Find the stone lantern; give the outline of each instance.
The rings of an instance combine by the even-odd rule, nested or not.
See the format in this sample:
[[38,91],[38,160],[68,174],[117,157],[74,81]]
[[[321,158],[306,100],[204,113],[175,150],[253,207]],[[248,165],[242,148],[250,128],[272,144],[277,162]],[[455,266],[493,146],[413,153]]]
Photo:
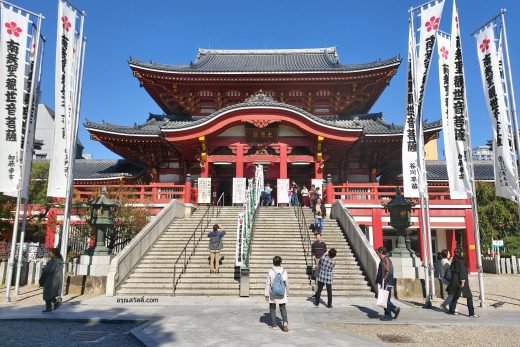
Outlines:
[[109,250],[106,246],[106,231],[108,227],[113,227],[114,223],[114,213],[117,203],[106,197],[106,187],[102,187],[102,194],[90,203],[91,209],[91,219],[90,223],[96,230],[96,242],[94,247],[88,251],[90,255],[109,255]]
[[103,187],[102,194],[90,203],[91,211],[91,219],[90,223],[96,230],[96,242],[94,247],[90,249],[83,255],[81,255],[77,266],[77,275],[98,276],[107,276],[112,256],[106,246],[106,232],[109,227],[113,227],[114,221],[114,213],[117,203],[106,197],[106,187]]
[[406,245],[406,230],[411,224],[410,215],[413,204],[402,195],[400,189],[396,188],[396,196],[388,203],[383,205],[390,214],[390,225],[397,230],[397,244],[396,248],[392,250],[392,257],[407,257],[414,256],[413,251],[409,250]]

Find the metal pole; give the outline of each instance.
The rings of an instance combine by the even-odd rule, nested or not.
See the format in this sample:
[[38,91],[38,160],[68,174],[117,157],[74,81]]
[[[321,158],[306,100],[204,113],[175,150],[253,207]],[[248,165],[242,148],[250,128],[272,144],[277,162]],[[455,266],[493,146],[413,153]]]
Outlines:
[[25,230],[27,217],[28,203],[28,199],[24,198],[24,208],[22,220],[22,226],[20,236],[20,245],[18,257],[17,262],[17,266],[15,282],[15,294],[17,298],[19,295],[19,287],[23,257],[23,249],[25,234]]
[[20,189],[18,192],[16,206],[14,223],[13,228],[13,232],[10,256],[8,262],[8,267],[6,283],[6,297],[5,302],[7,303],[11,302],[10,288],[12,283],[12,279],[14,267],[16,246],[18,233],[18,229],[20,208],[20,204],[22,191]]
[[486,26],[500,16],[502,16],[506,11],[505,9],[501,9],[499,13],[492,18],[486,22],[473,32],[472,31],[471,36],[473,36],[477,33],[484,27]]
[[439,3],[438,2],[442,0],[433,0],[429,1],[423,4],[410,9],[409,10],[410,13],[429,5],[434,2],[435,2]]
[[29,14],[37,17],[41,19],[45,19],[45,18],[42,14],[38,14],[34,12],[27,10],[17,5],[11,3],[4,0],[0,0],[0,3],[2,3],[6,5],[11,6],[17,9],[25,12]]
[[[76,152],[77,133],[78,127],[81,96],[81,90],[83,74],[83,65],[86,43],[83,37],[84,16],[81,14],[79,35],[80,39],[80,58],[78,61],[78,67],[76,73],[79,74],[76,84],[75,107],[72,119],[72,135],[68,146],[70,150],[70,163],[67,176],[66,197],[64,212],[64,220],[62,234],[62,239],[61,252],[65,262],[67,261],[68,245],[68,237],[70,225],[70,213],[73,188],[73,171],[75,162]],[[62,296],[64,296],[66,287],[65,284],[62,288]],[[65,272],[63,272],[63,283],[66,283],[65,278]]]
[[[39,92],[39,86],[41,74],[42,63],[43,59],[39,59],[40,51],[40,32],[42,21],[39,17],[35,34],[36,40],[34,50],[33,68],[29,86],[30,86],[26,120],[26,125],[23,152],[22,177],[22,193],[24,190],[23,184],[27,181],[29,185],[32,165],[32,148],[27,148],[33,145],[33,141],[28,140],[30,134],[34,139],[35,133],[35,126],[37,119],[37,111],[38,103],[33,101],[38,100]],[[28,196],[24,198],[24,210],[22,220],[22,225],[20,239],[20,246],[15,283],[15,295],[19,296],[19,287],[23,257],[23,244],[24,244],[28,205],[29,201]],[[38,78],[35,77],[38,70]],[[29,131],[31,127],[33,127],[33,131]],[[26,175],[30,176],[28,181]],[[29,187],[27,187],[27,195],[28,191]]]
[[[512,74],[510,60],[505,20],[505,10],[501,10],[501,16],[505,47],[505,54],[507,62],[507,76],[505,76],[507,81],[506,87],[508,87],[509,91],[507,95],[509,99],[509,104],[511,112],[511,121],[514,125],[514,129],[515,131],[514,136],[516,148],[515,154],[516,152],[517,174],[517,180],[520,173],[520,169],[519,165],[520,155],[516,151],[520,150],[519,137],[518,120],[516,108],[516,103],[512,77]],[[519,220],[520,222],[520,191],[519,189],[517,197]]]

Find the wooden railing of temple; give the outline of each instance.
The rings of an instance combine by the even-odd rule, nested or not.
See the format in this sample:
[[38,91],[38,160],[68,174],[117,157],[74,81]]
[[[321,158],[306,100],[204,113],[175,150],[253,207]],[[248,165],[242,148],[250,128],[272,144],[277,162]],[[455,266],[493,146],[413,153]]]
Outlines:
[[[381,204],[383,201],[387,201],[395,196],[397,186],[385,186],[374,183],[346,183],[339,185],[333,185],[329,183],[324,191],[324,195],[327,203],[332,203],[337,200],[341,200],[348,204]],[[468,200],[451,200],[448,186],[428,186],[429,201],[438,205],[446,204],[455,205],[459,204],[464,205],[471,202]],[[400,186],[402,192],[404,187]]]
[[[115,198],[119,197],[125,202],[137,204],[164,204],[168,203],[173,199],[188,203],[196,204],[197,194],[197,189],[192,187],[191,183],[189,182],[184,184],[164,183],[152,183],[145,185],[104,185],[107,189],[108,195]],[[102,185],[82,185],[74,184],[73,200],[80,202],[89,202],[101,194]]]

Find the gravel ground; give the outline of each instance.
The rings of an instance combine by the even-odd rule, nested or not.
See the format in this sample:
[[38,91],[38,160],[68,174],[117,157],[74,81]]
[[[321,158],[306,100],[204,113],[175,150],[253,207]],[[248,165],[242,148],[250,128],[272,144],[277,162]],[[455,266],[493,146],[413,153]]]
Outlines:
[[[483,274],[484,282],[485,307],[489,307],[495,304],[499,304],[498,309],[510,311],[520,311],[520,275]],[[480,305],[479,294],[479,284],[477,275],[470,275],[469,278],[470,286],[473,296],[474,305],[477,311]],[[458,300],[458,305],[466,306],[466,299],[462,297]],[[412,304],[416,302],[421,305],[423,301],[418,298],[408,301]],[[439,298],[434,301],[434,305],[439,306],[443,300]],[[463,312],[467,312],[464,307]]]
[[479,326],[417,325],[396,325],[392,324],[388,325],[379,324],[375,325],[347,324],[323,324],[327,327],[352,335],[357,336],[377,342],[385,342],[391,344],[407,346],[502,346],[518,346],[518,341],[520,341],[520,333],[518,329],[504,328],[490,328]]
[[[2,321],[0,328],[1,344],[4,346],[16,347],[39,346],[50,346],[95,345],[109,346],[113,347],[122,346],[145,346],[128,332],[138,325],[135,323],[87,323],[59,321],[25,320],[14,320],[12,321]],[[24,334],[20,332],[29,331],[30,333]]]

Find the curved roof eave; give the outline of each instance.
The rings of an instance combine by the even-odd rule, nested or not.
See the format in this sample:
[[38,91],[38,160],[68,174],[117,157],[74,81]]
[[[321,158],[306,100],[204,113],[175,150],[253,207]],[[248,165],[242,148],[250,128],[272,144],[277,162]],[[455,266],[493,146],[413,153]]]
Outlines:
[[398,55],[394,57],[383,61],[377,61],[366,64],[337,64],[334,68],[319,70],[293,70],[289,71],[277,70],[265,70],[243,71],[206,71],[193,68],[189,65],[175,65],[151,63],[146,63],[132,58],[129,62],[129,66],[133,69],[135,68],[152,72],[170,74],[190,74],[213,75],[241,75],[268,74],[322,74],[339,73],[343,74],[358,73],[383,69],[393,67],[397,67],[401,64],[401,59]]
[[287,111],[297,114],[317,125],[333,130],[337,130],[347,132],[363,132],[363,127],[353,128],[340,128],[327,121],[313,115],[304,110],[292,105],[277,102],[268,96],[263,94],[258,94],[251,97],[244,102],[226,107],[206,117],[184,127],[172,128],[168,128],[168,126],[161,127],[161,131],[164,133],[169,132],[179,132],[199,128],[216,121],[223,116],[229,113],[241,110],[264,109],[269,109]]

